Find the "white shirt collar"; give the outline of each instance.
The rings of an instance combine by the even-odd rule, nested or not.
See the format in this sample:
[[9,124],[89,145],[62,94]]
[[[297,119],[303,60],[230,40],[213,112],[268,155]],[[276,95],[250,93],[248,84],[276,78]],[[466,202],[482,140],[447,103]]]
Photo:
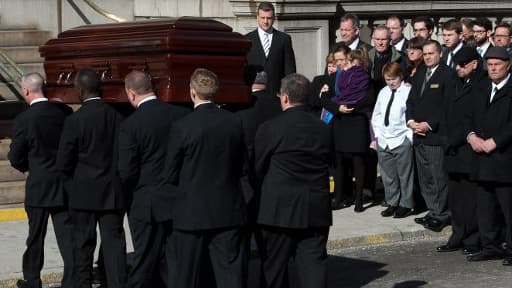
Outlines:
[[405,43],[405,37],[402,37],[400,41],[393,45],[397,51],[402,51],[404,43]]
[[488,49],[491,43],[488,40],[486,43],[481,46],[478,47],[482,49],[481,51],[482,51],[481,57],[483,57]]
[[42,98],[33,99],[35,100],[31,101],[29,105],[31,106],[32,105],[39,102],[47,102],[48,100],[47,98],[41,97]]
[[92,97],[87,99],[86,99],[82,102],[85,102],[83,103],[94,100],[99,100],[102,98],[98,97]]
[[349,45],[348,45],[351,50],[356,50],[358,47],[360,40],[360,38],[358,37]]
[[431,69],[431,73],[432,71],[431,76],[435,73],[435,72],[439,66],[439,63],[437,64],[433,67],[431,68],[427,67],[427,69]]
[[453,55],[457,53],[463,46],[463,44],[461,41],[455,48],[456,49],[452,50],[453,54],[452,52]]
[[141,106],[140,105],[151,100],[154,100],[158,98],[154,95],[153,96],[149,96],[145,98],[138,103],[137,108]]
[[212,103],[212,101],[207,101],[199,103],[198,103],[194,105],[194,109],[201,105],[206,104]]
[[508,81],[510,77],[510,73],[509,73],[506,78],[497,84],[496,85],[493,81],[492,84],[492,90],[493,88],[493,91],[496,86],[498,90],[502,89],[506,84]]

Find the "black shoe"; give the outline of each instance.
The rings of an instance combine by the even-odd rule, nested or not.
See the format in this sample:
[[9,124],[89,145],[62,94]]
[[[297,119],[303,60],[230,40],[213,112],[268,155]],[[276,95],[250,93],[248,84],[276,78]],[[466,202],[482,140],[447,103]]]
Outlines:
[[380,213],[382,217],[389,217],[393,215],[397,209],[397,207],[391,206],[390,206],[384,210]]
[[408,208],[402,207],[399,206],[396,210],[393,216],[393,218],[404,218],[410,216],[412,213],[412,209]]
[[364,207],[360,204],[356,204],[354,207],[354,212],[359,213],[364,211]]
[[426,225],[429,221],[432,218],[428,215],[425,215],[427,216],[416,218],[414,218],[415,223],[422,225]]
[[477,248],[467,247],[463,249],[462,250],[462,254],[465,255],[476,254],[481,252],[481,250]]
[[447,226],[447,224],[440,220],[433,218],[432,218],[423,226],[427,229],[431,230],[435,232],[440,232],[443,228]]
[[354,203],[354,199],[345,199],[342,203],[341,207],[344,208],[346,208],[352,206]]
[[436,248],[437,252],[451,252],[459,250],[462,247],[458,246],[453,246],[449,244],[447,244],[439,246]]
[[[17,279],[16,285],[13,287],[18,288],[29,288],[34,286],[31,286],[28,282],[28,281],[20,279],[18,281]],[[39,285],[35,285],[38,286],[40,288],[42,287],[42,285],[40,282]]]
[[486,254],[482,252],[479,253],[467,255],[466,260],[472,262],[486,261],[493,260],[498,260],[503,258],[503,255],[501,254]]
[[508,256],[506,257],[505,257],[502,263],[503,266],[512,266],[512,257]]

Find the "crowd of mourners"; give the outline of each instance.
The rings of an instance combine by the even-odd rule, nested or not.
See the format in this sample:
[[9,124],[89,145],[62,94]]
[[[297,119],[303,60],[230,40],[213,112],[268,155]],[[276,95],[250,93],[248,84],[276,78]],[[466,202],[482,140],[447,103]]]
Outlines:
[[[234,113],[222,108],[214,102],[220,84],[216,73],[200,67],[190,77],[190,97],[194,109],[161,102],[155,93],[149,73],[134,70],[125,77],[125,93],[134,111],[125,117],[101,99],[102,81],[94,70],[82,69],[73,83],[82,106],[74,113],[68,106],[49,102],[44,93],[44,77],[34,72],[22,77],[22,94],[30,107],[16,118],[9,158],[13,167],[28,174],[25,207],[29,221],[27,248],[23,256],[23,277],[15,286],[21,288],[41,288],[44,240],[50,215],[64,264],[62,287],[90,288],[96,280],[107,288],[144,287],[289,287],[288,264],[292,260],[299,287],[327,287],[327,240],[334,210],[352,207],[356,213],[363,212],[369,201],[377,205],[376,180],[380,173],[385,195],[381,216],[403,218],[428,210],[424,217],[413,218],[416,223],[436,232],[451,224],[453,232],[447,243],[436,248],[439,252],[463,251],[469,262],[502,259],[504,265],[512,267],[512,91],[510,72],[512,28],[507,22],[494,25],[488,18],[446,20],[442,25],[442,43],[432,39],[434,20],[424,16],[412,19],[413,39],[404,38],[405,21],[398,16],[389,16],[385,24],[372,28],[372,46],[359,38],[360,24],[357,15],[345,14],[340,21],[341,41],[331,45],[326,61],[325,73],[310,80],[297,72],[291,37],[273,27],[275,11],[271,2],[261,2],[257,11],[258,28],[246,35],[253,45],[247,56],[247,80],[255,100],[249,108]],[[127,257],[123,218],[127,216],[134,252]],[[99,270],[92,272],[98,225],[101,239]],[[249,270],[248,259],[256,256],[258,265]],[[334,192],[330,193],[330,175],[334,180]]]

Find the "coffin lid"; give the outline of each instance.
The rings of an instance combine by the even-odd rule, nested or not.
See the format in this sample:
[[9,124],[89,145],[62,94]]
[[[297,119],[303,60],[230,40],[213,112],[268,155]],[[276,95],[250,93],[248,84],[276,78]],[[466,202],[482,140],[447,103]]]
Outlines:
[[181,17],[152,20],[147,20],[117,23],[90,25],[80,26],[60,33],[58,37],[50,40],[39,48],[40,55],[46,59],[68,57],[97,56],[103,52],[111,54],[113,49],[116,54],[139,52],[144,53],[151,51],[182,53],[190,54],[197,53],[236,55],[246,55],[251,43],[240,34],[232,31],[231,27],[211,19],[192,17]]

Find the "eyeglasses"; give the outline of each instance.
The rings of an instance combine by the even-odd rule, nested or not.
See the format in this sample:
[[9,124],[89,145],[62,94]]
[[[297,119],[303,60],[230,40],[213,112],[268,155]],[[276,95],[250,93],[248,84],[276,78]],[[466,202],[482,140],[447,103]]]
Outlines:
[[512,36],[506,35],[494,35],[494,38],[509,38]]

